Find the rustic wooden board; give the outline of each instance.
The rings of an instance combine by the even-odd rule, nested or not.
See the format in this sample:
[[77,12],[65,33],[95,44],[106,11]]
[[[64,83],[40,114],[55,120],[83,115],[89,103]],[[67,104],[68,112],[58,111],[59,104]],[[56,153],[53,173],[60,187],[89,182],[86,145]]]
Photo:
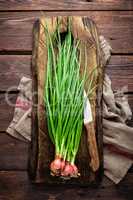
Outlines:
[[[76,12],[77,15],[81,15],[87,16],[94,20],[96,23],[99,29],[100,33],[104,35],[110,42],[111,45],[113,49],[113,53],[118,54],[122,54],[133,53],[133,42],[132,38],[133,32],[133,11],[118,11],[120,12],[113,11],[107,12],[109,11],[96,12],[98,11],[88,12],[84,12],[78,11],[80,12]],[[0,15],[0,27],[1,25],[0,34],[0,51],[30,51],[31,54],[32,46],[32,29],[34,21],[40,16],[43,14],[40,12],[25,12],[11,12],[12,13],[5,12],[1,12]],[[68,12],[63,11],[65,12],[44,12],[44,15],[54,16],[61,15],[76,15],[74,14],[76,13]]]
[[69,199],[74,200],[95,200],[108,200],[132,200],[133,192],[132,188],[133,182],[133,174],[129,173],[119,185],[120,186],[116,186],[111,182],[106,177],[98,188],[86,188],[66,186],[62,186],[58,187],[59,186],[50,187],[42,185],[34,185],[30,183],[28,179],[27,172],[25,171],[1,171],[0,174],[0,199],[3,200],[7,200],[11,199],[16,200],[48,200],[62,200],[60,199],[67,200]]
[[[47,64],[47,50],[45,45],[45,41],[43,45],[41,44],[45,37],[44,27],[45,20],[48,20],[51,32],[56,26],[56,18],[50,20],[42,18],[41,17],[41,21],[37,21],[34,28],[34,39],[32,67],[33,92],[37,92],[37,97],[34,97],[33,101],[32,118],[32,137],[29,167],[29,174],[31,178],[34,182],[42,182],[46,184],[77,184],[81,185],[98,184],[101,179],[103,173],[102,134],[102,120],[101,116],[102,108],[101,104],[102,92],[103,70],[102,62],[101,57],[101,53],[99,47],[99,43],[97,39],[97,34],[95,25],[88,18],[74,17],[72,19],[72,29],[73,37],[78,37],[81,41],[80,49],[83,53],[83,42],[90,41],[86,43],[87,59],[87,73],[93,70],[93,66],[97,66],[98,73],[96,78],[93,82],[94,87],[97,83],[98,86],[93,93],[91,101],[92,112],[93,116],[93,122],[89,123],[87,129],[83,128],[83,133],[81,139],[80,145],[76,159],[76,163],[80,171],[81,175],[78,179],[73,179],[66,181],[57,177],[50,176],[50,172],[49,167],[50,163],[54,158],[54,147],[52,144],[48,135],[47,123],[46,118],[44,118],[45,111],[43,99],[43,87],[45,79],[46,68]],[[63,31],[66,31],[67,18],[62,18]],[[81,61],[81,67],[84,66],[85,58],[82,52]],[[36,108],[34,104],[38,103]],[[86,26],[86,29],[83,27]],[[94,50],[97,48],[97,51]],[[89,59],[91,56],[91,60]]]
[[[30,69],[31,59],[31,55],[0,55],[0,70],[1,68],[0,74],[0,78],[1,82],[0,87],[0,92],[2,91],[6,91],[10,86],[11,88],[12,86],[11,91],[16,91],[21,77],[23,76],[30,77],[31,75]],[[111,78],[112,82],[113,89],[115,90],[126,85],[128,88],[128,92],[133,92],[133,56],[128,56],[121,55],[123,56],[111,56],[111,59],[109,63],[106,67],[106,71]]]
[[23,2],[24,1],[14,0],[15,1],[9,0],[3,0],[5,1],[0,1],[0,10],[3,11],[12,10],[10,11],[19,10],[47,10],[51,11],[58,10],[133,10],[133,4],[132,0],[116,0],[118,1],[110,0],[87,0],[68,0],[64,1],[62,0],[58,0],[55,4],[55,1],[53,0],[48,1],[46,0],[37,0],[39,1],[33,0],[26,0]]

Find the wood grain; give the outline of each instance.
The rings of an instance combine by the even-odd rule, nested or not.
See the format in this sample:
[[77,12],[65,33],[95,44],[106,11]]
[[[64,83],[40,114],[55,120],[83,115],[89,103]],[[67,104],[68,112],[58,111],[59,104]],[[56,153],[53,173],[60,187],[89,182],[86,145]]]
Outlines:
[[[105,11],[101,12],[95,11],[91,12],[82,12],[80,11],[75,13],[69,12],[44,12],[43,15],[51,16],[62,15],[82,15],[87,16],[94,20],[99,28],[99,32],[102,34],[109,40],[113,50],[113,53],[118,54],[124,54],[133,53],[133,42],[132,38],[133,32],[133,11],[117,11],[119,12],[113,11],[109,11],[111,12]],[[0,27],[1,25],[0,34],[0,51],[30,51],[31,54],[32,46],[32,29],[34,21],[40,16],[43,14],[40,12],[10,12],[12,13],[5,12],[1,12],[0,15]]]
[[11,199],[18,200],[50,200],[62,200],[60,199],[69,200],[67,199],[76,200],[74,199],[81,200],[108,200],[132,200],[133,192],[132,188],[133,182],[133,174],[128,174],[122,182],[117,187],[110,181],[106,178],[104,177],[103,181],[99,187],[97,188],[86,188],[66,186],[62,186],[58,187],[58,186],[51,187],[42,185],[34,185],[30,183],[26,171],[1,171],[0,174],[0,199],[3,200],[7,200]]
[[[4,91],[11,87],[11,91],[16,91],[21,77],[23,76],[30,77],[31,73],[30,70],[31,56],[29,55],[24,55],[26,56],[20,55],[0,55],[0,78],[1,82],[0,87],[0,91]],[[111,78],[112,82],[113,89],[115,90],[126,85],[128,87],[128,91],[133,93],[133,56],[112,56],[110,61],[106,68],[106,71]]]
[[125,86],[127,87],[127,92],[132,92],[133,90],[133,56],[112,56],[112,57],[109,63],[106,68],[106,71],[107,73],[110,77],[112,81],[112,86],[114,90],[120,89],[121,88]]
[[133,10],[133,4],[132,0],[116,0],[118,1],[110,0],[70,0],[64,0],[66,1],[60,0],[56,1],[56,5],[54,0],[46,1],[48,0],[37,0],[39,1],[33,0],[25,0],[24,2],[19,0],[13,0],[15,1],[9,0],[2,0],[4,1],[0,1],[0,10],[3,11],[12,10],[10,11],[19,10],[17,11],[22,10],[51,10],[49,11],[58,10]]
[[0,132],[2,132],[6,130],[9,124],[12,120],[14,112],[14,108],[17,96],[17,94],[10,94],[8,95],[8,99],[12,105],[12,106],[8,104],[8,103],[5,98],[5,94],[0,94]]
[[28,150],[28,143],[20,141],[14,138],[3,132],[4,133],[0,133],[0,170],[26,170],[27,168]]
[[14,56],[10,55],[0,55],[0,78],[1,82],[0,87],[0,91],[4,91],[8,89],[12,91],[16,91],[17,89],[17,87],[22,76],[30,77],[30,68],[31,56],[15,55]]

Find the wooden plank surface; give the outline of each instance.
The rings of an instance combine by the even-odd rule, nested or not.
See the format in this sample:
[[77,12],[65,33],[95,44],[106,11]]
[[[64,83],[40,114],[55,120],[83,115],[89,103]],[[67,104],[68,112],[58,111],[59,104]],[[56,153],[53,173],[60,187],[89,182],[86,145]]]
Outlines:
[[52,11],[55,10],[133,10],[133,4],[132,0],[116,0],[118,1],[110,0],[89,0],[91,1],[83,0],[64,0],[66,1],[60,0],[56,1],[56,4],[54,0],[48,0],[50,1],[44,0],[37,0],[39,1],[33,0],[27,0],[23,1],[17,0],[11,1],[13,0],[1,0],[0,3],[0,9],[1,11],[14,10],[48,10]]
[[132,200],[133,192],[132,188],[133,182],[133,174],[128,174],[118,187],[117,185],[117,187],[106,178],[104,176],[104,180],[98,188],[86,188],[67,186],[59,186],[61,187],[56,186],[52,187],[41,185],[34,185],[30,183],[28,179],[27,172],[25,171],[1,171],[0,174],[0,199],[3,200],[35,200],[62,200],[60,199],[69,200],[67,199],[76,200],[108,200]]
[[[31,73],[30,71],[31,55],[0,55],[0,78],[1,82],[0,87],[0,91],[5,91],[11,87],[11,91],[16,91],[21,77],[23,76],[30,77]],[[110,61],[106,68],[106,71],[111,78],[112,82],[113,89],[115,90],[126,85],[128,87],[128,91],[133,93],[133,56],[112,56]]]
[[0,132],[2,132],[6,130],[9,124],[12,120],[14,112],[14,108],[17,96],[17,94],[9,94],[8,97],[8,101],[10,101],[10,106],[9,103],[6,101],[5,94],[0,94]]
[[[31,11],[36,10],[50,10],[51,13],[45,12],[46,15],[69,14],[76,14],[87,15],[93,18],[97,23],[101,33],[105,35],[109,40],[113,48],[113,52],[117,54],[133,54],[133,42],[132,38],[133,32],[133,15],[132,11],[124,12],[119,10],[133,10],[133,0],[94,0],[90,1],[84,0],[65,0],[67,1],[60,0],[56,1],[50,0],[27,0],[23,1],[19,0],[0,0],[0,11],[5,11],[0,13],[0,51],[6,54],[10,53],[15,55],[11,56],[4,55],[0,56],[0,78],[1,82],[0,87],[0,91],[5,91],[9,85],[18,85],[20,78],[24,75],[30,75],[30,56],[25,56],[25,58],[21,55],[16,56],[15,54],[24,53],[31,54],[32,44],[31,31],[32,33],[32,26],[36,18],[42,14],[39,12],[28,12],[29,9]],[[109,184],[105,179],[98,190],[75,188],[51,188],[44,189],[44,186],[38,187],[30,184],[26,172],[14,171],[10,171],[10,170],[24,170],[27,166],[27,151],[28,145],[10,137],[4,133],[0,133],[0,170],[4,169],[9,171],[1,171],[0,174],[0,199],[5,200],[15,199],[19,200],[42,199],[57,200],[64,199],[73,199],[96,200],[100,199],[119,200],[132,200],[133,195],[133,191],[132,187],[133,183],[133,175],[132,171],[125,177],[121,184],[116,187]],[[114,89],[118,85],[128,84],[131,93],[133,90],[132,82],[133,64],[133,60],[132,56],[116,56],[111,59],[110,65],[107,69],[107,71],[110,75],[113,82]],[[4,101],[1,93],[0,95],[0,130],[5,130],[12,118],[14,108],[7,105]],[[10,94],[10,97],[14,103],[18,94]],[[129,101],[133,111],[133,99],[132,95],[129,95]],[[85,12],[85,10],[99,10],[99,12]],[[24,10],[27,12],[4,12],[7,11],[14,11]],[[60,12],[51,12],[51,11],[60,10]],[[79,12],[71,12],[72,9]],[[67,10],[70,12],[64,12]],[[83,10],[82,12],[78,10]],[[111,10],[116,10],[115,12]],[[12,69],[14,73],[11,72]]]
[[[87,16],[94,20],[96,23],[99,29],[100,33],[104,35],[110,42],[111,45],[113,49],[113,53],[118,54],[124,54],[133,53],[133,42],[132,38],[133,32],[133,11],[117,11],[119,12],[113,11],[109,11],[111,12],[105,11],[101,12],[95,11],[91,12],[82,12],[77,12],[44,12],[44,15],[48,15],[52,16],[59,15],[82,15]],[[1,25],[0,34],[0,51],[30,51],[31,53],[32,47],[32,29],[34,21],[40,16],[43,14],[40,12],[25,12],[13,12],[7,13],[9,12],[1,12],[0,15],[0,27]]]
[[114,90],[120,89],[122,87],[126,86],[127,88],[127,92],[133,92],[133,56],[112,56],[112,57],[109,63],[106,68],[106,71],[107,73],[110,77],[112,81],[112,86]]
[[31,72],[30,69],[31,60],[31,56],[17,55],[0,55],[0,78],[1,82],[0,87],[0,91],[4,91],[8,89],[12,91],[16,91],[17,89],[17,87],[22,76],[30,77]]
[[0,133],[0,170],[25,170],[27,169],[28,151],[28,144],[27,142],[23,142],[16,139],[12,137],[4,132],[2,133]]

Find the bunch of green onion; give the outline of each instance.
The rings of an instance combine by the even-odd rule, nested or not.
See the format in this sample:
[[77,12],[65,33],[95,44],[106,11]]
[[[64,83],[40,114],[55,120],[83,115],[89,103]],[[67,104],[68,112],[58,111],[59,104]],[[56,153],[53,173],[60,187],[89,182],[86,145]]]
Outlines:
[[70,26],[69,27],[66,35],[63,41],[61,39],[59,25],[55,34],[49,34],[48,28],[45,27],[46,36],[47,40],[47,69],[46,80],[44,88],[44,103],[46,108],[46,112],[49,136],[55,147],[55,158],[52,162],[50,166],[51,171],[53,175],[57,176],[70,177],[78,177],[79,175],[78,169],[75,164],[75,160],[76,156],[79,146],[81,137],[83,122],[83,117],[84,103],[83,96],[85,80],[86,79],[85,72],[81,75],[80,72],[80,68],[79,53],[78,49],[79,45],[79,41],[73,39]]

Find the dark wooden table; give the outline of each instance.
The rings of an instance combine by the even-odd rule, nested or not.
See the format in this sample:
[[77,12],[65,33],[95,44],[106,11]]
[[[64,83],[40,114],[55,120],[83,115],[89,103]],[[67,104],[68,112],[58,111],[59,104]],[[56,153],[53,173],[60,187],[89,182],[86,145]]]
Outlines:
[[[90,200],[104,199],[107,200],[127,200],[133,199],[133,171],[131,168],[122,182],[116,186],[104,176],[104,178],[100,186],[97,188],[63,187],[48,187],[42,185],[38,186],[32,185],[28,179],[27,173],[28,143],[19,141],[6,134],[6,129],[12,119],[13,115],[14,107],[7,104],[5,97],[6,90],[11,87],[9,97],[12,103],[14,104],[18,93],[17,86],[21,77],[26,76],[30,77],[30,67],[32,48],[32,27],[34,22],[42,13],[46,15],[83,15],[88,16],[96,22],[99,28],[100,33],[104,35],[109,40],[113,50],[112,57],[106,69],[112,80],[113,89],[115,90],[123,86],[128,86],[127,96],[133,111],[133,0],[79,0],[60,0],[56,1],[50,0],[27,0],[23,1],[19,0],[1,0],[0,3],[0,200],[28,200],[32,199],[43,200],[47,199],[52,200],[68,199],[81,200],[79,199]],[[133,126],[133,120],[129,123]]]

